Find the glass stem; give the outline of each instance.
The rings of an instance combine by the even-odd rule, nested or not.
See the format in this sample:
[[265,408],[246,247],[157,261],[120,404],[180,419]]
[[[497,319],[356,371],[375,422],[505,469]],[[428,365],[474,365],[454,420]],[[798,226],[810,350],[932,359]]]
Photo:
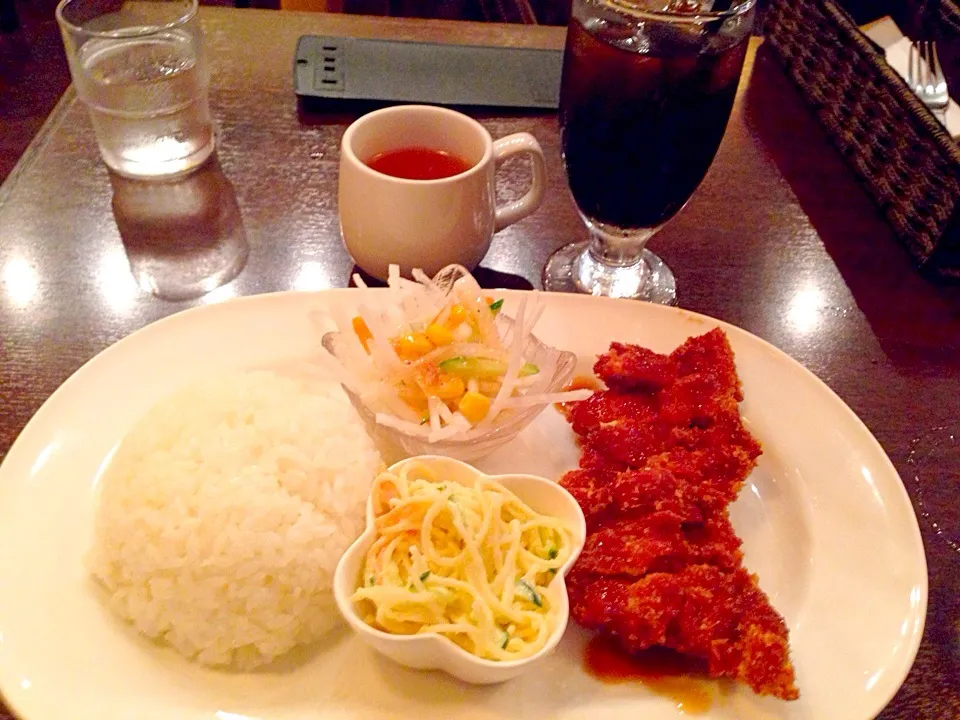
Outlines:
[[647,242],[659,228],[635,230],[625,232],[621,235],[607,232],[593,225],[590,229],[590,243],[588,247],[588,252],[597,263],[613,267],[630,267],[640,262],[643,251]]
[[581,253],[573,268],[573,277],[580,290],[587,293],[615,297],[635,297],[642,293],[651,271],[644,259],[644,248],[648,240],[660,228],[623,230],[611,228],[585,218],[590,234],[590,239],[585,250]]
[[602,224],[582,215],[590,234],[590,239],[566,246],[552,255],[544,271],[544,288],[553,291],[576,292],[616,298],[634,298],[665,304],[676,304],[676,284],[672,272],[658,256],[645,249],[647,242],[660,228],[623,230]]

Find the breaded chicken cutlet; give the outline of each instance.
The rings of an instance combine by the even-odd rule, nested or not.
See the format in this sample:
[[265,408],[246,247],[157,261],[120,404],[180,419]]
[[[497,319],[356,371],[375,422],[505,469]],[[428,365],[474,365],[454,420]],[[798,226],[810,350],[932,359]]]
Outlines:
[[759,694],[791,700],[799,696],[790,659],[787,627],[752,575],[742,567],[741,542],[730,523],[728,510],[761,453],[760,445],[744,426],[739,411],[742,392],[731,349],[723,330],[716,329],[687,341],[668,356],[637,346],[613,343],[593,368],[608,388],[573,406],[568,417],[583,446],[580,467],[564,475],[560,483],[574,495],[586,515],[588,530],[585,548],[567,579],[573,618],[582,626],[613,638],[629,653],[660,645],[704,661],[710,675],[742,681]]

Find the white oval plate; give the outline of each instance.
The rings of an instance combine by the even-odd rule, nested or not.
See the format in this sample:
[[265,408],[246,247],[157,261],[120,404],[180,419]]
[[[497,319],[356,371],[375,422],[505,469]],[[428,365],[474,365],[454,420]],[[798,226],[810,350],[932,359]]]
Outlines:
[[[125,432],[152,404],[178,386],[211,373],[309,356],[319,342],[310,312],[385,299],[383,291],[339,290],[257,296],[191,310],[157,322],[113,345],[79,370],[44,404],[19,437],[0,468],[0,690],[13,710],[28,720],[90,720],[174,718],[178,720],[444,718],[515,720],[519,717],[620,720],[676,718],[677,702],[635,683],[608,685],[585,674],[582,658],[587,636],[572,625],[555,653],[534,671],[499,687],[472,688],[440,674],[406,670],[384,659],[345,629],[274,667],[247,674],[212,671],[186,662],[170,650],[147,642],[104,610],[81,564],[90,540],[95,480]],[[685,311],[638,302],[544,294],[546,309],[536,331],[545,342],[578,353],[586,369],[611,340],[640,343],[667,352],[687,338],[719,325],[728,332],[744,387],[743,415],[766,450],[732,511],[734,526],[744,541],[745,561],[788,622],[801,699],[791,704],[756,697],[749,690],[722,685],[702,718],[866,719],[874,717],[897,691],[913,661],[922,635],[927,599],[926,563],[917,522],[904,486],[883,450],[851,410],[812,374],[771,345],[737,328]],[[514,441],[476,465],[486,473],[526,473],[556,478],[577,464],[578,452],[567,424],[551,407]],[[519,293],[504,292],[509,313]]]

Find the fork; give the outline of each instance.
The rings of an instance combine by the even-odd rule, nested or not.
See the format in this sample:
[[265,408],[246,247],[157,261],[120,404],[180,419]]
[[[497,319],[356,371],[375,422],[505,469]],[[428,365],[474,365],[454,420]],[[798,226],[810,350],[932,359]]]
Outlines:
[[926,40],[913,42],[910,45],[907,82],[919,98],[933,113],[941,122],[945,122],[946,112],[949,102],[949,95],[947,85],[940,66],[934,41]]

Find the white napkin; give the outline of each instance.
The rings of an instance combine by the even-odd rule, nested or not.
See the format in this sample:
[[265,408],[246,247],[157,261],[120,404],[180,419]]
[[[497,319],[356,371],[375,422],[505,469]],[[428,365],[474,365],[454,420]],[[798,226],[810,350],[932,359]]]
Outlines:
[[[870,26],[864,33],[885,50],[886,60],[891,67],[906,80],[908,72],[910,40],[904,36],[892,19],[887,18]],[[946,131],[955,139],[960,139],[960,106],[951,98],[946,113]]]

